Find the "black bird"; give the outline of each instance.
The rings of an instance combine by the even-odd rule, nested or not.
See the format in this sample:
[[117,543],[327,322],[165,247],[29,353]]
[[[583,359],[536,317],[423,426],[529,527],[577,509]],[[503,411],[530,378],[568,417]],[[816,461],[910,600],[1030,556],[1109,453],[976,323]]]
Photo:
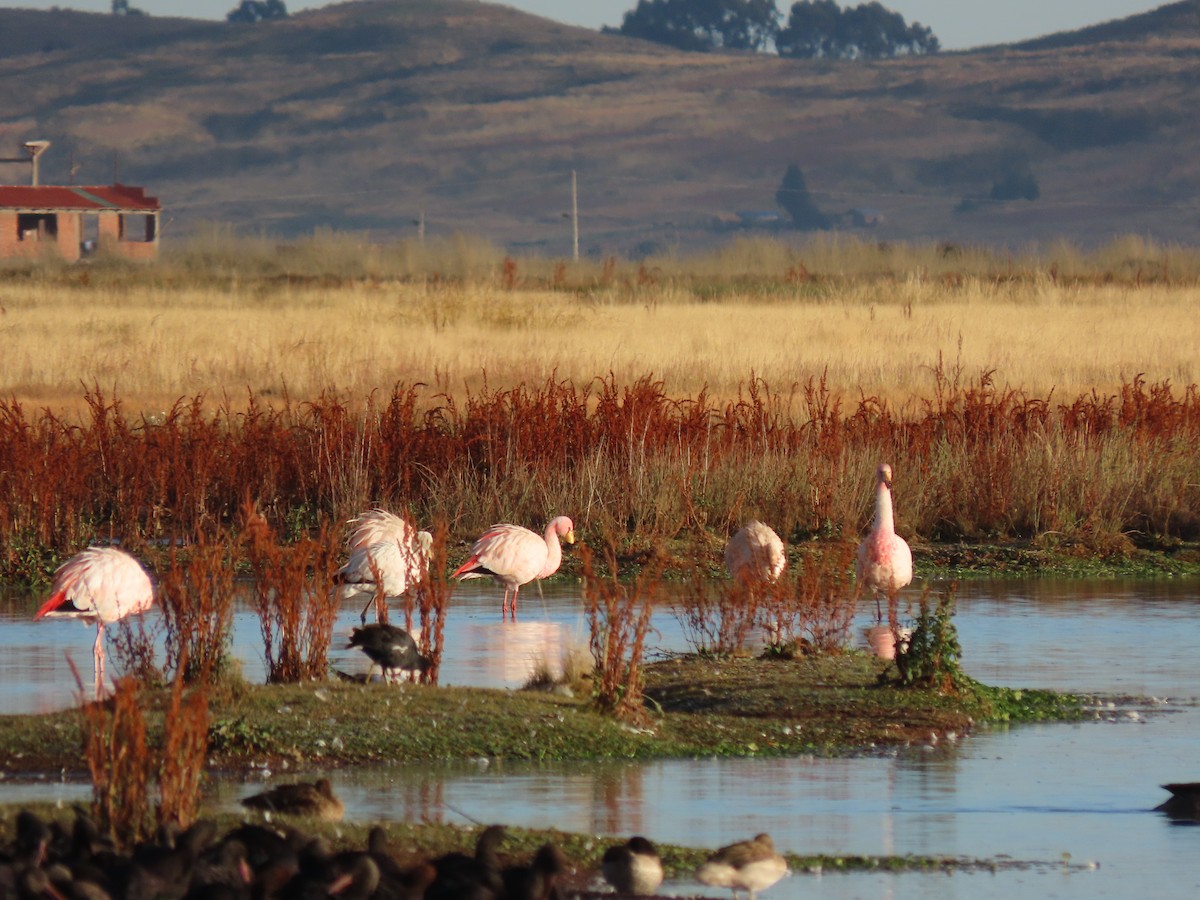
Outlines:
[[431,665],[430,659],[420,654],[412,636],[406,630],[387,624],[371,624],[353,630],[347,649],[358,646],[371,661],[371,667],[368,671],[368,679],[376,664],[382,668],[385,681],[389,679],[389,673],[394,674],[404,671],[426,671]]
[[1200,820],[1200,783],[1174,783],[1162,785],[1164,789],[1170,792],[1172,796],[1154,809],[1160,811],[1174,819],[1189,820]]
[[474,858],[458,852],[447,854],[430,861],[437,875],[425,891],[425,900],[490,900],[504,896],[504,886],[501,876],[498,856],[499,846],[506,836],[504,826],[494,825],[485,829],[476,840]]
[[559,877],[566,871],[567,861],[561,850],[550,842],[540,847],[529,866],[516,866],[505,868],[502,873],[505,900],[560,900],[561,896],[557,884]]

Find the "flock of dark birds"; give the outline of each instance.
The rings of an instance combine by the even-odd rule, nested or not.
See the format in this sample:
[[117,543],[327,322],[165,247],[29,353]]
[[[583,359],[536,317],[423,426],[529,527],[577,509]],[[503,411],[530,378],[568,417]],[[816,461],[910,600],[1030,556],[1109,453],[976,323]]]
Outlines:
[[[70,828],[56,820],[48,822],[28,810],[17,813],[12,838],[0,842],[0,898],[31,900],[319,900],[562,900],[568,897],[654,897],[665,877],[655,845],[640,835],[605,850],[600,871],[608,888],[570,886],[571,867],[561,849],[546,842],[526,864],[504,864],[501,851],[507,833],[502,825],[489,826],[477,838],[473,855],[455,852],[403,865],[389,850],[387,833],[379,825],[370,830],[365,849],[335,851],[322,836],[312,836],[295,827],[273,825],[271,814],[340,821],[345,809],[326,778],[313,783],[285,784],[241,800],[245,807],[265,813],[261,820],[247,821],[219,837],[216,823],[204,818],[186,829],[161,828],[155,838],[123,854],[80,807]],[[750,900],[787,874],[787,865],[766,833],[719,849],[695,871],[695,880],[705,885],[746,892]],[[1172,796],[1155,809],[1178,821],[1200,823],[1200,782],[1163,785]]]
[[[342,900],[548,900],[601,895],[597,888],[567,886],[571,870],[565,854],[551,842],[543,845],[526,864],[503,864],[501,850],[507,831],[495,824],[481,832],[472,855],[456,852],[402,865],[389,851],[387,834],[380,825],[371,829],[365,849],[334,851],[324,837],[309,835],[294,826],[277,826],[270,815],[246,822],[219,837],[216,823],[202,819],[185,830],[161,828],[154,840],[137,844],[130,852],[122,854],[79,807],[70,828],[55,820],[47,822],[28,810],[17,814],[12,839],[0,843],[0,898],[35,900],[310,900],[333,897]],[[694,874],[702,884],[747,892],[749,897],[780,880],[788,869],[766,833],[718,850]],[[601,863],[605,896],[653,896],[664,880],[663,866],[653,843],[639,836],[605,850]],[[299,815],[331,821],[340,820],[344,810],[326,778],[316,782],[283,785],[241,800],[246,807],[266,814]]]

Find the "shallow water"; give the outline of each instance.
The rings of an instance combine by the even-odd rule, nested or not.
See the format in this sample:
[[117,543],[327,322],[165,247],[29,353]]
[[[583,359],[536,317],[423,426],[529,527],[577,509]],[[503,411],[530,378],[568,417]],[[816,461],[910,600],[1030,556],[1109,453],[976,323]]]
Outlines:
[[[518,764],[487,760],[441,767],[399,766],[330,773],[353,818],[371,821],[479,819],[610,835],[640,833],[665,842],[712,847],[768,830],[780,848],[806,854],[912,854],[1013,859],[1040,865],[991,873],[796,874],[770,890],[768,898],[888,896],[893,897],[1191,897],[1200,889],[1200,828],[1176,825],[1149,809],[1165,798],[1161,782],[1200,780],[1200,658],[1194,650],[1200,617],[1200,582],[1030,582],[965,583],[955,619],[968,672],[991,684],[1153,697],[1135,716],[1125,709],[1100,710],[1096,722],[987,730],[892,755],[856,759],[702,760],[592,764]],[[517,624],[500,622],[497,594],[490,585],[462,584],[447,622],[443,684],[517,686],[534,658],[558,659],[563,645],[586,641],[586,624],[573,589],[559,586],[524,597]],[[88,675],[93,631],[73,621],[30,623],[36,599],[13,596],[0,606],[0,712],[67,706],[74,696],[64,652]],[[250,679],[262,679],[261,641],[253,614],[239,610],[233,647]],[[0,800],[79,799],[89,795],[86,786],[0,783]],[[670,613],[658,614],[653,648],[684,650],[684,636]],[[234,809],[239,798],[263,788],[259,780],[214,783],[213,800]],[[338,650],[332,664],[349,672],[366,669],[360,654]],[[339,635],[357,623],[357,610],[346,609],[338,620]],[[697,886],[680,883],[675,892],[695,891]],[[274,771],[271,781],[294,774]]]

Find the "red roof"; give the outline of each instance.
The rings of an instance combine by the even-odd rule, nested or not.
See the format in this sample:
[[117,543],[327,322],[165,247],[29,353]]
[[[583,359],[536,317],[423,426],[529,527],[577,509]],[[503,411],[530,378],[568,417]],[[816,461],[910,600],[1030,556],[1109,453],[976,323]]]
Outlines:
[[106,186],[0,186],[0,208],[27,210],[66,210],[93,211],[114,209],[128,211],[156,211],[161,208],[157,198],[147,196],[143,188],[118,184]]

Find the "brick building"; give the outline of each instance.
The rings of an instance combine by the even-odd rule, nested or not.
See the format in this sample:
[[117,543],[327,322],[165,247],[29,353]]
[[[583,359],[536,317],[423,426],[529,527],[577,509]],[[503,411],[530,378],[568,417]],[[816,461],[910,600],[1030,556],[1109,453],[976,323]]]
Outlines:
[[0,259],[34,257],[49,253],[73,262],[92,252],[101,252],[136,260],[154,259],[158,254],[160,205],[157,198],[147,196],[143,188],[118,184],[107,186],[0,186]]

